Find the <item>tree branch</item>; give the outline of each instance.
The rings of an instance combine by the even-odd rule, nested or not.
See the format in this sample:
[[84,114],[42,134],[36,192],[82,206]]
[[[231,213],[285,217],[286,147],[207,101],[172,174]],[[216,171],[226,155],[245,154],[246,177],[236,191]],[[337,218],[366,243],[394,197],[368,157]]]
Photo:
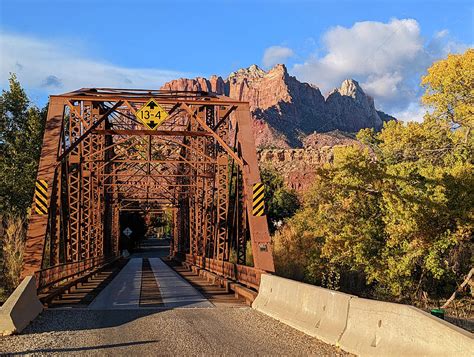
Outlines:
[[467,276],[463,282],[453,293],[449,299],[445,302],[441,308],[447,308],[451,302],[455,299],[457,293],[463,290],[464,287],[468,284],[471,279],[473,274],[474,274],[474,268],[471,268],[471,269]]

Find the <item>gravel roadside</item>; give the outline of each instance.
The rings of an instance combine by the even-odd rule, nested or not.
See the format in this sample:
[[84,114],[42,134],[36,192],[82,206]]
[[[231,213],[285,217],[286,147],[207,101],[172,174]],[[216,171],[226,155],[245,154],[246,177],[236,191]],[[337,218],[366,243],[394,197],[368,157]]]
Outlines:
[[48,309],[28,327],[21,335],[5,337],[0,337],[0,353],[18,355],[47,355],[60,354],[113,356],[124,355],[194,355],[198,354],[239,355],[313,355],[341,356],[350,354],[319,341],[250,308],[210,308],[206,309],[179,309],[159,311],[155,309],[94,311],[77,309],[71,310]]

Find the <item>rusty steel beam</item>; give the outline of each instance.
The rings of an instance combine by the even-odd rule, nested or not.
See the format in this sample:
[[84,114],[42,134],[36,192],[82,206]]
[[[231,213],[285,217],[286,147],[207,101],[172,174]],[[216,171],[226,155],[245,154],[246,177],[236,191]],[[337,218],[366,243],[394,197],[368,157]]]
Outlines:
[[119,101],[111,108],[104,114],[96,122],[91,124],[87,130],[76,140],[72,143],[70,147],[63,152],[58,158],[58,161],[60,161],[66,156],[70,153],[87,137],[91,134],[93,130],[99,126],[109,115],[123,103],[122,101]]
[[[60,142],[56,138],[60,138],[60,131],[62,126],[65,102],[64,98],[51,98],[49,104],[42,150],[37,175],[37,179],[45,180],[48,184],[48,197],[51,197],[55,168],[57,163],[56,156],[60,146]],[[48,224],[49,214],[43,215],[36,214],[33,206],[28,226],[27,237],[22,270],[22,277],[33,275],[37,271],[41,269]]]
[[[159,99],[159,104],[174,104],[205,105],[234,105],[238,105],[243,103],[235,100],[228,99],[224,100],[214,99],[212,101],[208,100],[201,100],[190,98],[185,99]],[[54,97],[68,99],[74,101],[81,101],[86,99],[90,101],[97,102],[112,102],[117,100],[117,96],[112,95],[94,96],[85,96],[75,95],[71,96],[63,95],[53,95],[49,97],[52,98]],[[141,97],[143,98],[124,95],[118,97],[122,100],[130,102],[142,103],[142,104],[147,102],[151,96]]]
[[274,272],[274,266],[271,242],[266,216],[253,216],[252,209],[253,185],[261,181],[260,176],[254,138],[251,126],[250,109],[248,103],[244,103],[239,106],[236,112],[237,136],[240,147],[242,158],[245,163],[243,171],[242,169],[244,189],[244,195],[251,238],[252,251],[254,260],[254,266],[265,271]]
[[129,136],[138,135],[167,136],[212,136],[212,134],[207,132],[195,132],[178,130],[174,131],[158,130],[131,130],[117,129],[115,130],[110,129],[106,130],[93,130],[92,134],[105,135],[114,135]]
[[[245,251],[247,240],[251,243],[255,269],[270,272],[274,270],[266,216],[252,216],[252,186],[260,182],[260,178],[248,104],[207,92],[188,92],[141,90],[124,90],[105,88],[83,89],[51,97],[37,179],[47,182],[47,214],[33,213],[30,217],[22,275],[31,275],[39,271],[56,271],[58,266],[67,266],[69,274],[84,261],[103,261],[119,255],[120,215],[129,212],[139,212],[144,215],[172,209],[173,241],[170,254],[177,257],[192,254],[194,260],[227,263],[235,250],[242,274],[235,276],[244,278],[247,271],[242,267],[246,260]],[[134,115],[152,97],[171,114],[158,130],[147,130]],[[40,285],[50,286],[53,274],[42,273]]]

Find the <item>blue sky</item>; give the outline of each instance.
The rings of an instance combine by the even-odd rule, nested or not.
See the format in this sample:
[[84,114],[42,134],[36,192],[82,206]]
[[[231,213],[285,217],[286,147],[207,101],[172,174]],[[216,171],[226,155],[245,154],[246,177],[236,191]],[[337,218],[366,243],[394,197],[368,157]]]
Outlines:
[[285,63],[290,73],[299,79],[319,86],[324,95],[346,78],[355,78],[374,99],[378,107],[407,119],[419,117],[421,112],[418,102],[420,91],[417,87],[419,79],[431,62],[451,52],[461,52],[474,44],[474,8],[471,1],[232,1],[130,1],[54,0],[50,1],[0,0],[0,84],[5,88],[9,72],[16,72],[33,100],[41,106],[49,95],[88,86],[137,87],[157,88],[166,81],[179,76],[206,76],[217,74],[225,77],[232,71],[255,63],[266,69],[277,63]]

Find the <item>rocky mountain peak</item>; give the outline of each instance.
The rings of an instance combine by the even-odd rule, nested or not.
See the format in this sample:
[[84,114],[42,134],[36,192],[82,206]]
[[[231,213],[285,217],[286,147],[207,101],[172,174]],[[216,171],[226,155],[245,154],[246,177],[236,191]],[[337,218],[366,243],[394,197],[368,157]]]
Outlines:
[[345,97],[349,97],[363,105],[368,101],[369,102],[374,101],[371,97],[367,95],[357,81],[353,79],[345,79],[341,84],[340,88],[336,88],[329,93],[327,98],[333,97],[332,98],[341,96]]
[[245,79],[245,80],[250,81],[257,80],[265,76],[266,72],[255,64],[254,64],[247,68],[243,68],[229,74],[228,79],[228,80],[233,81],[237,81]]
[[341,87],[331,92],[326,99],[328,114],[332,117],[337,129],[351,132],[360,130],[361,128],[372,127],[378,129],[382,127],[383,123],[375,107],[373,98],[366,94],[356,80],[351,79],[347,79],[342,82]]
[[357,81],[353,79],[347,79],[342,82],[342,83],[339,89],[335,89],[342,95],[349,96],[353,98],[356,98],[361,96],[365,96],[363,89],[362,89]]
[[287,76],[289,75],[286,66],[283,64],[277,64],[266,73],[269,75],[280,75]]
[[[262,147],[303,147],[306,138],[314,132],[321,133],[337,130],[352,132],[369,127],[380,128],[384,119],[389,121],[391,117],[383,113],[383,121],[375,108],[373,99],[365,94],[358,82],[352,79],[347,79],[325,99],[316,86],[301,82],[289,74],[285,65],[279,64],[266,71],[255,65],[232,72],[226,80],[216,76],[212,76],[208,79],[204,78],[188,79],[178,79],[167,83],[161,88],[172,90],[196,90],[212,92],[225,95],[238,100],[249,102],[253,120],[253,128],[257,146]],[[310,142],[316,140],[314,134]]]

